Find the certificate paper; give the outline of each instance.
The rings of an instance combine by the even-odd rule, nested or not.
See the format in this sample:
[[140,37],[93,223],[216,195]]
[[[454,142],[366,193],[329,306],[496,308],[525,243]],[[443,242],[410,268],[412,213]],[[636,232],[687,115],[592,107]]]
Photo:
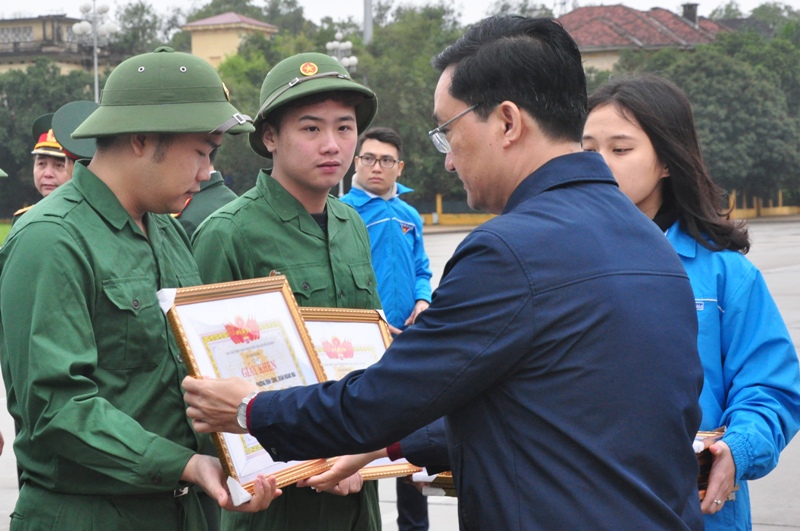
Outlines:
[[[173,306],[167,314],[190,375],[197,377],[223,378],[238,377],[251,381],[267,392],[324,381],[324,373],[314,354],[314,350],[285,277],[277,276],[267,278],[178,289]],[[252,491],[252,484],[258,474],[277,476],[279,486],[284,486],[326,469],[326,460],[275,462],[254,437],[247,434],[215,433],[214,440],[220,460],[226,472]]]

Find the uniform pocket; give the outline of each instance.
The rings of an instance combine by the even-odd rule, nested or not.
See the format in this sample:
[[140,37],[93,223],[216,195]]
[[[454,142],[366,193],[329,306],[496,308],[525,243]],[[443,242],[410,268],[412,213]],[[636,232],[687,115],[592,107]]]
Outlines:
[[375,306],[375,293],[377,286],[377,281],[372,266],[370,262],[363,262],[349,265],[353,278],[353,282],[356,289],[356,307],[361,308],[371,308]]
[[164,328],[164,318],[159,306],[152,279],[147,277],[108,279],[103,282],[103,296],[98,306],[100,324],[98,328],[98,364],[104,368],[114,370],[123,370],[153,367],[157,364],[167,346],[165,341],[159,348],[157,338],[163,338]]

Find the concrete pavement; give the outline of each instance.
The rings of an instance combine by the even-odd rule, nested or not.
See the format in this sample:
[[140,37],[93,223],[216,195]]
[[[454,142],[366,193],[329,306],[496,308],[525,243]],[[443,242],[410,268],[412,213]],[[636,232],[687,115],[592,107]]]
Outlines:
[[[754,246],[748,256],[761,270],[789,328],[796,345],[800,345],[800,260],[800,220],[787,220],[773,219],[756,221],[749,226]],[[800,530],[800,442],[791,443],[783,453],[778,468],[765,478],[751,483],[754,531],[783,531]],[[10,440],[13,433],[13,425],[6,409],[5,391],[0,399],[0,430],[7,438],[6,447],[0,459],[0,531],[8,530],[8,518],[17,496],[15,463]],[[430,230],[426,227],[426,248],[431,259],[434,285],[438,284],[444,265],[469,229]],[[458,529],[456,503],[455,499],[432,497],[429,501],[432,531],[454,531]],[[396,530],[394,480],[382,480],[380,486],[381,507],[385,531]]]

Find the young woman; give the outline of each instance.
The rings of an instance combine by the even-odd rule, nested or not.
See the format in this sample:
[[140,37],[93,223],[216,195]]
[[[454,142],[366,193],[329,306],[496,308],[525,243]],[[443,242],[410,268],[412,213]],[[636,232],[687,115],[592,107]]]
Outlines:
[[703,412],[701,431],[726,426],[725,436],[709,448],[714,456],[707,493],[701,505],[707,530],[743,530],[752,528],[747,480],[763,477],[777,465],[779,454],[800,426],[800,377],[797,354],[786,327],[759,271],[744,256],[751,244],[745,227],[728,219],[722,206],[723,191],[711,181],[701,156],[690,104],[683,91],[664,78],[648,75],[615,79],[589,96],[589,114],[583,134],[584,149],[602,154],[624,193],[661,228],[683,261],[695,295],[699,327],[698,347],[705,375],[700,401]]

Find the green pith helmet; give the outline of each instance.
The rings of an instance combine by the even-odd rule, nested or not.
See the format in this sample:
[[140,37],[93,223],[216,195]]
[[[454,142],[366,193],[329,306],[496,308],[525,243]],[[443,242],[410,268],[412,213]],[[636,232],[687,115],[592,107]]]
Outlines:
[[71,138],[72,132],[90,115],[98,108],[98,104],[93,101],[73,101],[64,105],[57,110],[52,119],[52,129],[57,141],[61,144],[62,149],[67,157],[73,160],[93,158],[97,144],[94,138],[76,139]]
[[262,85],[260,96],[260,108],[255,118],[255,131],[249,135],[250,146],[258,154],[267,158],[273,157],[263,144],[261,125],[266,117],[276,109],[294,100],[317,93],[337,91],[352,91],[365,96],[356,107],[356,120],[359,133],[368,127],[377,112],[377,98],[372,90],[352,80],[348,72],[335,58],[319,53],[301,53],[281,61],[267,74]]
[[253,131],[250,117],[243,115],[229,103],[228,92],[214,68],[204,60],[192,55],[175,51],[168,47],[159,47],[155,52],[138,55],[124,61],[109,75],[101,97],[100,106],[71,134],[74,139],[141,133],[244,133]]

